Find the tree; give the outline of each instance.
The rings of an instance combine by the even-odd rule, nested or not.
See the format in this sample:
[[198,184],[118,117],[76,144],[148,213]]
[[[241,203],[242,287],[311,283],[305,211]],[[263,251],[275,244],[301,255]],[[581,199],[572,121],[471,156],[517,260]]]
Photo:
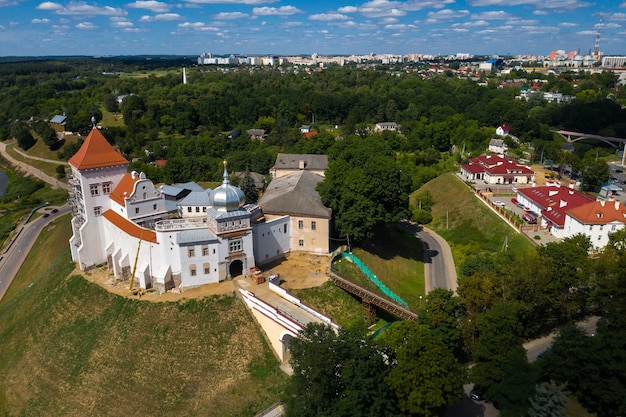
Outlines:
[[323,181],[319,183],[317,189],[324,205],[333,209],[336,232],[341,236],[349,236],[355,243],[372,236],[376,227],[403,219],[408,217],[408,192],[410,188],[408,176],[404,175],[396,163],[393,152],[380,137],[349,137],[335,144],[329,151],[330,162]]
[[443,340],[431,331],[428,326],[409,321],[401,321],[393,324],[383,335],[383,342],[394,351],[397,362],[396,366],[390,373],[386,380],[397,396],[400,409],[405,414],[429,417],[441,415],[446,406],[461,399],[466,372],[464,367],[456,361],[451,351]]
[[602,184],[607,181],[610,175],[607,163],[603,161],[598,161],[595,159],[596,155],[596,151],[592,150],[586,154],[581,163],[582,183],[582,187],[584,191],[592,191],[596,192],[599,191]]
[[245,203],[247,204],[256,203],[258,200],[258,192],[256,186],[252,177],[249,171],[248,171],[241,182],[240,187],[243,192],[245,196]]
[[559,385],[553,381],[539,383],[535,388],[535,396],[530,399],[531,408],[528,411],[528,417],[566,417],[565,407],[569,400],[569,391],[566,390],[564,384]]
[[381,347],[374,345],[366,336],[366,328],[363,323],[350,329],[341,329],[337,332],[329,326],[317,323],[309,323],[301,333],[299,338],[292,340],[290,347],[293,373],[285,389],[284,400],[288,416],[302,416],[306,417],[319,416],[392,416],[398,414],[395,399],[385,382],[385,378],[391,370],[391,353]]
[[25,126],[20,126],[16,133],[16,137],[18,146],[24,150],[27,150],[34,146],[36,142],[35,138],[32,135],[29,129]]

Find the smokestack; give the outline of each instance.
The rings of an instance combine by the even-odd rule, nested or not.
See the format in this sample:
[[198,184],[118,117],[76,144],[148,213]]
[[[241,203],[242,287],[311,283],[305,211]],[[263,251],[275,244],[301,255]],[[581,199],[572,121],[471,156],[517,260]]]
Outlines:
[[186,69],[184,66],[183,69],[182,78],[183,84],[187,84]]

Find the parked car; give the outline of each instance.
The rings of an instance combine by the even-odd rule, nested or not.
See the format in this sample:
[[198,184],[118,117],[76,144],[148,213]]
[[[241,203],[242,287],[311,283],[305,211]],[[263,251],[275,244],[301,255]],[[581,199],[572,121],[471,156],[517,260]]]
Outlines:
[[58,209],[54,208],[51,210],[52,215],[53,214],[54,214],[58,212]]
[[469,395],[472,400],[476,401],[480,401],[482,400],[482,396],[478,388],[473,388],[475,389],[472,389]]
[[528,223],[531,224],[536,224],[537,222],[537,218],[533,215],[527,212],[522,215],[522,219]]
[[518,205],[519,203],[519,201],[515,198],[511,198],[511,202],[515,205]]
[[49,217],[49,213],[45,213],[41,216],[44,218],[45,218]]
[[493,204],[499,207],[504,207],[505,205],[505,203],[501,201],[497,200],[493,202]]

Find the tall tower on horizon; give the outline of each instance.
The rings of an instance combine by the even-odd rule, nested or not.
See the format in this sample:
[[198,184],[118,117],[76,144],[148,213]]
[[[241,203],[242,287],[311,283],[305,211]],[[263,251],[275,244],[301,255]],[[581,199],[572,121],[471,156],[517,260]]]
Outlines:
[[596,60],[600,60],[601,58],[600,45],[600,34],[602,26],[603,8],[603,6],[601,10],[600,16],[597,33],[596,34],[596,38],[595,42],[593,55]]
[[182,80],[183,84],[187,84],[186,69],[186,67],[183,67],[182,76]]

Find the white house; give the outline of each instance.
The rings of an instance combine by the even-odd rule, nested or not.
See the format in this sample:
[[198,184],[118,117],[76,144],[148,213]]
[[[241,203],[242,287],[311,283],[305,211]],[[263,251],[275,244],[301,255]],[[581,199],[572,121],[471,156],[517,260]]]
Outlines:
[[595,249],[600,249],[607,245],[610,235],[618,230],[623,229],[626,223],[626,208],[618,201],[608,201],[600,200],[571,209],[567,213],[564,226],[564,237],[568,237],[580,234],[587,236],[590,240]]

